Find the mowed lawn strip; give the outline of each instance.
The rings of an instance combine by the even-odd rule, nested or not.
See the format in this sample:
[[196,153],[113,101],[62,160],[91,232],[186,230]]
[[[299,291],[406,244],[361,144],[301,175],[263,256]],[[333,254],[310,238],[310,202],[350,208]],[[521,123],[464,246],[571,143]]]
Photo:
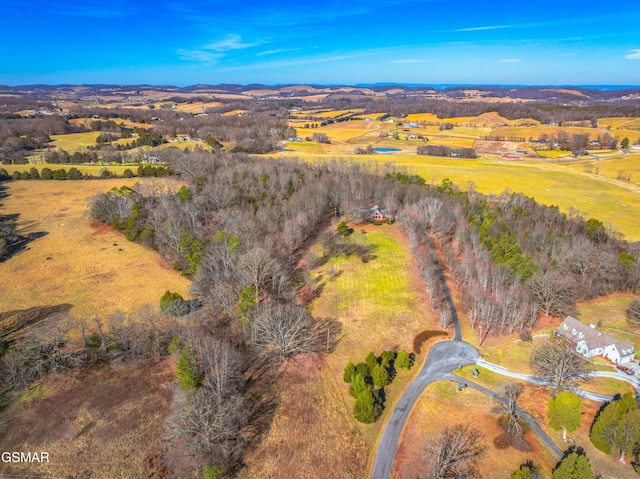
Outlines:
[[[374,247],[372,254],[376,257],[365,264],[356,256],[332,258],[315,272],[324,286],[321,296],[312,304],[312,314],[317,317],[331,317],[341,322],[342,329],[339,341],[334,351],[327,356],[327,361],[341,390],[350,413],[353,403],[346,384],[342,380],[343,371],[348,361],[363,362],[369,350],[378,355],[385,349],[404,349],[411,351],[414,337],[423,330],[439,330],[436,317],[428,308],[428,298],[411,257],[405,240],[396,225],[356,227],[351,241],[363,241]],[[386,389],[388,406],[394,402],[414,374],[400,372],[392,385]],[[368,444],[372,446],[375,442],[382,420],[370,426],[359,425]],[[327,272],[332,269],[337,274],[333,277]],[[417,364],[423,359],[418,357]]]
[[122,234],[105,225],[92,221],[89,215],[90,201],[95,195],[123,185],[131,186],[138,181],[165,181],[156,179],[115,179],[96,181],[18,181],[6,183],[8,196],[0,208],[3,215],[18,214],[18,232],[25,235],[37,233],[39,237],[28,244],[29,248],[21,251],[0,264],[0,281],[3,290],[0,312],[20,310],[38,306],[73,305],[72,313],[80,315],[103,315],[117,311],[134,311],[146,304],[155,305],[166,290],[176,291],[183,295],[187,294],[190,281],[172,269],[157,253],[138,244],[129,242]]

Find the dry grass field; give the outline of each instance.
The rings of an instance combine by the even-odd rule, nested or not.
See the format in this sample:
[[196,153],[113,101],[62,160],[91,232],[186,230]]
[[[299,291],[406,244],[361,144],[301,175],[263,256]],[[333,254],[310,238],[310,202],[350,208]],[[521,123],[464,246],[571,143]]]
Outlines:
[[530,431],[524,437],[534,449],[530,452],[519,451],[511,447],[504,449],[496,449],[492,440],[503,432],[498,424],[496,414],[492,412],[495,404],[493,400],[483,394],[468,388],[460,393],[456,393],[456,386],[453,382],[441,381],[428,386],[414,407],[401,437],[392,472],[390,477],[394,479],[421,477],[426,468],[425,447],[427,438],[447,426],[458,424],[468,424],[480,430],[484,436],[484,441],[487,451],[478,464],[484,479],[508,479],[520,465],[530,459],[544,470],[549,472],[556,462],[555,458],[538,440]]
[[276,387],[279,392],[279,402],[269,431],[257,447],[249,452],[245,460],[247,467],[239,474],[238,479],[263,479],[331,477],[337,479],[358,479],[363,477],[369,450],[337,386],[334,374],[319,357],[299,357],[281,367]]
[[1,210],[4,215],[19,214],[18,229],[21,234],[34,236],[28,247],[0,264],[0,281],[3,291],[0,312],[16,311],[38,306],[73,305],[72,313],[76,315],[100,316],[117,311],[133,311],[147,304],[155,305],[166,290],[187,294],[189,281],[171,268],[157,253],[137,244],[127,241],[124,236],[108,227],[92,221],[88,213],[90,199],[95,195],[123,185],[132,186],[138,179],[114,179],[110,180],[65,181],[17,181],[4,184],[8,197],[3,200]]
[[71,153],[85,149],[89,146],[96,145],[96,140],[100,133],[99,131],[90,131],[92,132],[66,134],[62,135],[51,135],[51,139],[53,140],[53,148],[61,148]]
[[156,363],[145,361],[132,368],[114,369],[107,367],[84,370],[75,375],[48,379],[40,387],[38,397],[15,403],[5,415],[7,419],[2,440],[2,451],[49,451],[50,462],[14,465],[0,463],[0,477],[29,477],[117,479],[163,477],[164,467],[161,457],[163,424],[172,399],[170,385],[173,380],[173,369],[170,358]]

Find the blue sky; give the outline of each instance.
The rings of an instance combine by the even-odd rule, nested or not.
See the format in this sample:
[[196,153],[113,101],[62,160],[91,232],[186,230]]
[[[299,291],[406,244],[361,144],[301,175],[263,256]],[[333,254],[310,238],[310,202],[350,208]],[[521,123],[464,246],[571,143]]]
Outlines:
[[183,86],[201,83],[280,84],[292,83],[345,84],[389,82],[431,84],[640,85],[640,1],[620,0],[612,4],[581,0],[533,1],[440,0],[426,1],[364,0],[311,2],[307,1],[204,1],[68,0],[64,2],[5,0],[0,20],[0,85],[79,83],[159,84]]

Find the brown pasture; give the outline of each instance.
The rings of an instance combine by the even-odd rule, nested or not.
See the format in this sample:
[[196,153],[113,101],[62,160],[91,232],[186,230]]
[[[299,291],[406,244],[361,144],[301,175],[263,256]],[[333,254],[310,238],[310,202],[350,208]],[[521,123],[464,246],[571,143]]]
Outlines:
[[21,235],[34,237],[25,248],[0,264],[0,284],[3,288],[0,312],[23,310],[34,307],[73,304],[72,313],[79,315],[102,315],[118,311],[134,311],[147,304],[156,304],[166,290],[176,291],[183,295],[187,295],[189,281],[171,268],[157,253],[142,246],[128,241],[123,235],[91,219],[88,212],[91,198],[97,194],[122,185],[132,186],[138,179],[114,179],[78,181],[25,181],[5,183],[8,195],[0,207],[0,213],[7,215],[18,214],[18,230]]

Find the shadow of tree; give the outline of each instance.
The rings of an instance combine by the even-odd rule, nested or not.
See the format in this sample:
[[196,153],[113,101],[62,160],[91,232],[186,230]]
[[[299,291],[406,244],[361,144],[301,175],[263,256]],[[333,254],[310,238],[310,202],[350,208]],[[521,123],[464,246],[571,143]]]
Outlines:
[[[28,244],[35,240],[43,237],[49,233],[45,231],[32,232],[26,235],[22,235],[17,232],[15,227],[21,215],[14,213],[11,214],[0,214],[0,228],[7,225],[14,225],[9,227],[8,232],[4,232],[0,229],[0,233],[6,238],[8,233],[8,242],[4,255],[0,255],[0,263],[4,262],[16,254],[23,250],[28,249]],[[7,188],[0,182],[0,200],[4,199],[8,197]],[[21,224],[20,227],[25,228],[37,224],[34,222],[27,224]]]
[[53,315],[70,311],[74,305],[67,303],[51,306],[39,306],[21,310],[14,310],[0,313],[0,349],[4,343],[5,347],[9,345],[23,334],[29,328],[40,323]]

